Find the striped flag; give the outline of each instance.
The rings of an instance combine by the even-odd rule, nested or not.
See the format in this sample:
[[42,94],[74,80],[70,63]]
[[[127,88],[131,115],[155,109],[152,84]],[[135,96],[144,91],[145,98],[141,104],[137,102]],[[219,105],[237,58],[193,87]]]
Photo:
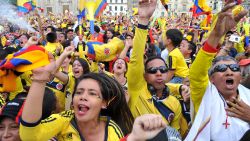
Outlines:
[[196,17],[200,15],[202,15],[207,14],[211,12],[211,8],[207,5],[206,0],[195,0],[193,8],[192,7],[193,12],[193,16]]
[[17,1],[18,11],[18,15],[22,15],[26,14],[35,9],[36,5],[36,0],[19,0]]

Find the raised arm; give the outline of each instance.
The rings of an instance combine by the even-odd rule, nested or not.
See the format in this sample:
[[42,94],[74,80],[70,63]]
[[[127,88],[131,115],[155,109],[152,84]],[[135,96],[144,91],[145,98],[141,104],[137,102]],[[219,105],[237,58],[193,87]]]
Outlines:
[[125,42],[125,46],[121,53],[120,52],[119,58],[125,59],[126,57],[126,55],[128,51],[133,45],[132,41],[134,40],[130,39],[126,39]]
[[54,59],[52,54],[49,54],[50,59],[51,63],[48,65],[47,66],[38,68],[33,70],[32,81],[28,95],[24,106],[22,116],[22,120],[28,123],[36,123],[41,119],[42,115],[42,108],[43,100],[45,89],[46,82],[48,82],[51,74],[53,74],[56,67]]
[[[66,57],[71,56],[73,56],[74,52],[74,46],[70,46],[66,48],[65,49],[64,51],[56,61],[56,70],[58,70],[62,64],[63,62],[66,58]],[[54,74],[56,78],[57,78],[65,84],[68,82],[68,75],[59,71]]]
[[139,22],[138,27],[136,30],[134,39],[133,44],[133,50],[130,58],[130,62],[128,66],[128,72],[127,76],[128,80],[128,87],[129,93],[133,95],[134,93],[130,93],[130,91],[141,89],[141,88],[146,82],[143,75],[144,73],[144,60],[143,55],[144,57],[144,51],[146,43],[146,40],[148,32],[147,28],[149,21],[149,20],[153,13],[155,9],[156,4],[156,0],[141,0],[139,3]]
[[217,21],[215,27],[212,31],[204,45],[199,52],[197,56],[190,69],[190,80],[191,98],[194,104],[195,112],[197,112],[209,80],[208,75],[208,69],[211,67],[212,61],[215,56],[217,52],[217,48],[222,37],[229,31],[234,27],[235,27],[242,17],[243,18],[247,13],[246,9],[242,11],[237,14],[232,14],[232,10],[235,6],[234,0],[228,0],[227,4],[225,6],[222,10],[218,15]]

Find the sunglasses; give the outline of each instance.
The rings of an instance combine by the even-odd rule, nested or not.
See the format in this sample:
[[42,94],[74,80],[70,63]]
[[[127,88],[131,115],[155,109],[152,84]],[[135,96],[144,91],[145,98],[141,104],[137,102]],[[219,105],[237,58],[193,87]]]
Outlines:
[[146,73],[154,74],[157,73],[158,69],[161,73],[166,73],[168,70],[168,68],[164,66],[159,66],[161,67],[153,67],[146,69]]
[[220,64],[216,66],[215,66],[213,70],[211,71],[211,75],[216,72],[224,72],[228,69],[226,68],[230,68],[231,71],[236,72],[240,72],[240,66],[237,64]]

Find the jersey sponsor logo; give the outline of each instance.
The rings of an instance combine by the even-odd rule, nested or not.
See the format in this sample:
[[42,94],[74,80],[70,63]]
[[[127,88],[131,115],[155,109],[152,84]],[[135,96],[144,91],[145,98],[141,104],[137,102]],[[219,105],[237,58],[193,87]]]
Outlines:
[[56,84],[56,89],[61,90],[63,89],[63,85],[61,83],[57,83],[59,84]]
[[71,110],[67,111],[66,111],[59,114],[63,117],[67,117],[68,118],[72,117],[73,113]]
[[167,119],[168,119],[168,122],[171,123],[173,121],[174,117],[174,113],[170,113]]
[[57,119],[56,117],[49,117],[41,121],[41,124],[48,123],[53,121]]

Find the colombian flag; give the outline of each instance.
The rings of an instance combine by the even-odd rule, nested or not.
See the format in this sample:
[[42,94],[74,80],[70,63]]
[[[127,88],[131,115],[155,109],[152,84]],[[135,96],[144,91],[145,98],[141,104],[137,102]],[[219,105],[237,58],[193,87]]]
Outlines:
[[105,0],[79,0],[78,7],[78,8],[80,12],[80,15],[79,13],[78,18],[81,19],[81,18],[86,16],[87,18],[90,22],[90,28],[91,34],[94,34],[94,22],[95,18],[98,18],[106,7],[107,5],[107,1]]
[[[105,9],[108,4],[106,0],[97,0],[95,3],[93,10],[94,8],[94,18],[98,18]],[[86,4],[85,0],[79,0],[78,2],[79,16],[81,17],[85,17],[86,15],[87,14],[88,14],[85,8],[86,8]]]
[[38,46],[30,46],[30,47],[23,49],[13,54],[8,55],[5,59],[0,62],[0,85],[2,85],[2,89],[0,86],[0,92],[8,92],[15,91],[15,80],[17,76],[13,73],[15,72],[13,71],[22,73],[23,72],[32,70],[39,67],[44,66],[50,63],[48,57],[48,53],[45,49],[45,48]]
[[107,0],[97,0],[96,3],[96,7],[94,16],[96,17],[94,18],[98,18],[105,9],[107,5],[108,5]]
[[207,14],[211,12],[211,8],[206,4],[206,0],[195,0],[193,8],[192,7],[193,12],[193,16],[196,17],[200,15]]
[[111,41],[106,44],[104,44],[100,42],[95,41],[91,41],[87,42],[86,47],[87,45],[87,56],[92,60],[98,61],[102,61],[106,62],[111,61],[115,58],[117,54],[120,54],[124,47],[124,45],[123,41],[116,37],[111,40]]
[[36,0],[18,0],[17,2],[18,10],[18,14],[21,15],[25,14],[35,9],[36,5]]

